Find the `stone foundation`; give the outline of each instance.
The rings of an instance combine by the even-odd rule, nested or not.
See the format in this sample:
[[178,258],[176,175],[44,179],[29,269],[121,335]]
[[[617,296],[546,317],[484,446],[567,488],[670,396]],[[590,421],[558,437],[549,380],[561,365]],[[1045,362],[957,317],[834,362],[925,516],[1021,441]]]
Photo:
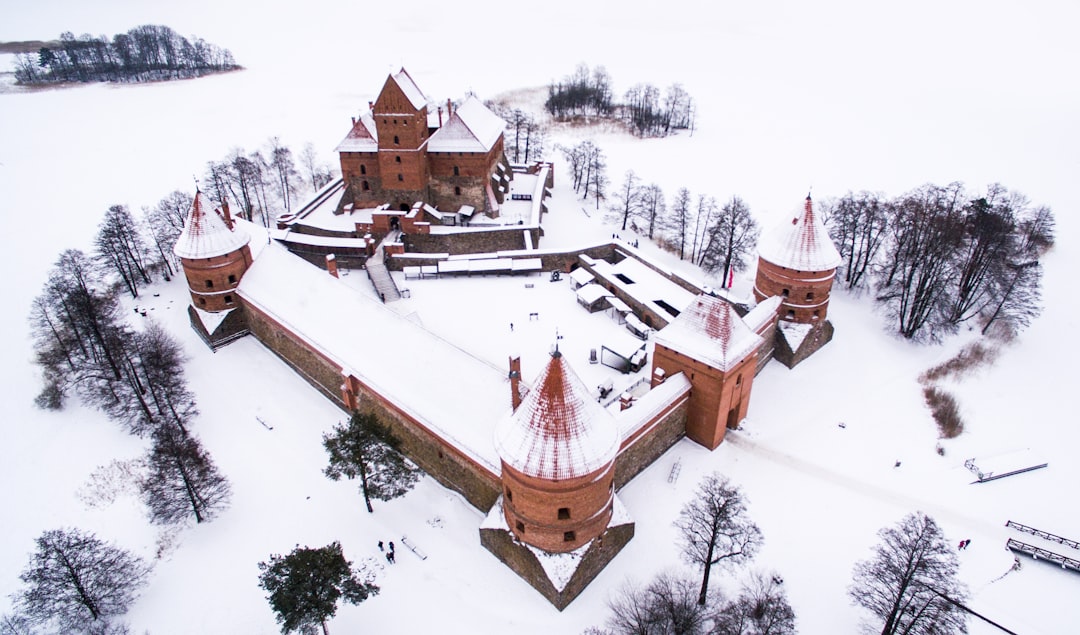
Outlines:
[[794,350],[785,333],[782,321],[780,327],[776,328],[775,346],[772,357],[791,369],[817,351],[832,339],[834,332],[833,325],[827,320],[811,327],[811,331],[803,339]]

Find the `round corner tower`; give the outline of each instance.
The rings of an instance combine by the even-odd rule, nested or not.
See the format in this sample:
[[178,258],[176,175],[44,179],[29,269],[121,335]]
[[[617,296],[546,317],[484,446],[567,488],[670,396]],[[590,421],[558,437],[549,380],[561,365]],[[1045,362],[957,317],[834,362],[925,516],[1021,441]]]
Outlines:
[[842,260],[822,222],[813,212],[812,201],[808,194],[802,212],[776,229],[759,249],[759,259],[754,289],[755,299],[759,302],[776,295],[781,298],[780,319],[792,322],[812,324],[826,320],[829,299],[836,269]]
[[500,456],[505,520],[516,539],[546,551],[556,553],[569,552],[588,543],[606,530],[612,517],[614,496],[614,463],[620,439],[614,418],[594,399],[557,350],[532,390],[518,408],[495,427],[495,446]]
[[253,261],[249,246],[250,237],[244,232],[234,231],[234,222],[229,214],[227,203],[223,204],[223,216],[205,209],[201,192],[197,191],[183,230],[178,238],[173,251],[180,259],[192,299],[192,303],[196,308],[211,312],[219,312],[238,307],[236,290],[241,278]]

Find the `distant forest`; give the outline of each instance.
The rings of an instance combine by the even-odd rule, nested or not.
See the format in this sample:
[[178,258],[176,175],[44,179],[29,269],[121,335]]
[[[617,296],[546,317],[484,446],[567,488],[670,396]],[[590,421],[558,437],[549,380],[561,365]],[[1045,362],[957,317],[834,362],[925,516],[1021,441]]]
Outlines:
[[70,32],[61,33],[59,42],[52,42],[40,47],[35,53],[26,52],[16,55],[15,77],[18,83],[25,85],[40,85],[70,82],[137,82],[182,79],[235,70],[240,68],[229,51],[196,37],[190,41],[166,26],[154,25],[143,25],[112,37],[83,35],[76,37]]
[[624,103],[615,103],[613,95],[610,76],[601,65],[591,70],[586,64],[580,64],[573,74],[549,85],[545,108],[549,114],[560,120],[572,120],[579,117],[595,117],[622,120],[635,135],[642,137],[664,137],[678,130],[694,129],[694,101],[679,83],[674,84],[664,93],[651,84],[635,84],[624,94]]

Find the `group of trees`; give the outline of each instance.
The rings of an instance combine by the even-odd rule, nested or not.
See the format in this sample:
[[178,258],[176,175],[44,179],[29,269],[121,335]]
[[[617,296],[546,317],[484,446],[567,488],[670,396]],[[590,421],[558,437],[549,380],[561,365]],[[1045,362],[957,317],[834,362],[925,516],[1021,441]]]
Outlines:
[[504,133],[504,146],[509,159],[515,163],[529,163],[533,161],[541,160],[546,149],[548,130],[535,116],[519,108],[510,108],[488,101],[487,106],[508,124]]
[[609,601],[610,616],[607,622],[607,631],[592,629],[593,635],[656,635],[676,633],[682,635],[712,634],[719,635],[789,635],[795,632],[795,615],[788,602],[779,575],[751,572],[744,579],[739,593],[730,599],[709,586],[712,567],[717,565],[730,570],[751,560],[763,542],[762,534],[747,514],[746,501],[740,489],[724,477],[714,473],[705,477],[675,522],[681,542],[682,556],[687,563],[703,571],[700,584],[674,573],[662,573],[643,588],[630,583],[624,585]]
[[866,192],[849,194],[823,207],[828,218],[827,227],[844,260],[838,278],[850,289],[871,289],[897,327],[899,334],[910,339],[937,339],[967,323],[979,324],[984,334],[997,325],[1010,334],[1026,326],[1039,312],[1041,274],[1040,257],[1054,243],[1054,218],[1049,208],[1032,206],[1024,196],[994,184],[981,194],[968,193],[959,182],[945,186],[927,185],[893,199]]
[[583,116],[619,118],[637,135],[644,137],[663,137],[681,129],[691,129],[694,124],[693,99],[678,82],[669,87],[665,93],[651,84],[636,84],[625,93],[623,103],[614,103],[610,76],[602,65],[590,70],[586,64],[579,64],[573,74],[549,85],[548,97],[545,103],[546,112],[559,119],[570,119]]
[[104,36],[94,37],[87,34],[76,37],[70,32],[62,33],[58,45],[42,47],[36,55],[25,53],[17,55],[15,75],[18,83],[33,84],[100,81],[125,82],[187,78],[239,69],[230,52],[196,37],[190,41],[166,26],[144,25],[114,36],[111,40]]
[[223,160],[208,162],[203,182],[209,194],[215,199],[232,201],[240,216],[246,220],[270,227],[276,215],[273,211],[291,212],[299,194],[303,193],[305,185],[315,192],[335,178],[332,168],[318,160],[318,155],[312,143],[307,143],[297,157],[291,148],[283,144],[278,137],[271,137],[264,148],[248,152],[240,148],[233,149]]
[[557,146],[565,158],[570,171],[573,190],[581,194],[583,200],[594,197],[596,202],[596,209],[600,209],[600,201],[605,198],[608,184],[608,179],[606,173],[606,158],[601,148],[590,140],[585,140],[571,147]]

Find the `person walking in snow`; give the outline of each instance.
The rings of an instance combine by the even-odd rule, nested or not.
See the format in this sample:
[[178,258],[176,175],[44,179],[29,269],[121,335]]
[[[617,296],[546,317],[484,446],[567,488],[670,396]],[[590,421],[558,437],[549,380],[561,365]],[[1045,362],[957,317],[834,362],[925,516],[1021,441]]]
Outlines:
[[378,542],[378,548],[380,551],[380,552],[384,551],[384,544],[381,540],[379,541]]

